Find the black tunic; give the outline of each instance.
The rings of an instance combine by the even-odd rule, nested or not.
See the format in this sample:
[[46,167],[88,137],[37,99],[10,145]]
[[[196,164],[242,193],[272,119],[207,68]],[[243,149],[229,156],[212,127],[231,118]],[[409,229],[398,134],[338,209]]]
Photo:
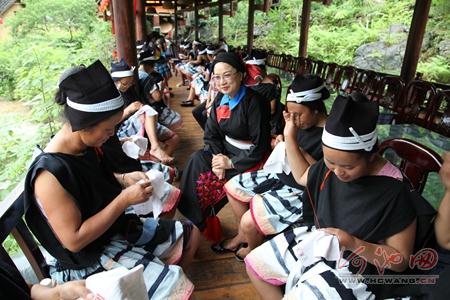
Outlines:
[[[304,220],[309,223],[315,223],[322,228],[333,227],[341,229],[358,238],[367,242],[379,244],[389,237],[400,232],[413,222],[417,217],[416,248],[423,229],[421,219],[434,215],[435,211],[420,195],[410,189],[408,185],[394,178],[385,176],[366,176],[350,182],[342,182],[333,173],[329,171],[322,159],[310,167],[308,175],[308,182],[307,187],[309,191],[302,195]],[[388,295],[395,286],[375,285],[369,285],[369,289],[377,295],[384,294]],[[371,275],[378,274],[376,267],[368,263],[363,275]],[[315,208],[317,218],[314,222],[313,204]],[[386,269],[385,274],[399,274]],[[346,251],[343,256],[347,258],[350,252]],[[357,270],[351,263],[349,269]]]
[[[296,138],[298,146],[300,147],[310,155],[316,160],[320,160],[323,156],[322,147],[322,139],[323,127],[315,127],[307,129],[303,130],[303,129],[298,130]],[[277,174],[278,179],[284,184],[299,189],[303,190],[305,188],[298,184],[295,180],[291,172],[290,174],[280,173]]]
[[[34,191],[34,182],[40,172],[46,170],[53,174],[58,180],[61,185],[74,199],[81,213],[81,220],[86,220],[107,206],[121,192],[122,188],[115,178],[112,171],[108,167],[97,155],[96,151],[89,147],[83,155],[77,156],[60,153],[43,153],[38,156],[30,167],[25,182],[24,195],[26,204],[29,208],[26,213],[27,223],[33,233],[50,254],[64,267],[74,269],[85,267],[94,263],[102,253],[102,247],[117,228],[113,226],[107,232],[77,253],[71,252],[60,243],[47,222],[35,200]],[[120,217],[116,223],[120,223]]]
[[[208,118],[205,130],[204,139],[205,145],[203,149],[193,153],[186,165],[180,183],[180,187],[182,191],[182,196],[178,207],[181,212],[195,224],[203,229],[203,221],[206,216],[200,209],[196,192],[196,182],[200,174],[207,171],[211,171],[211,166],[212,154],[217,154],[221,153],[231,158],[235,169],[226,170],[226,178],[228,179],[236,175],[254,167],[263,160],[270,150],[270,108],[268,103],[258,98],[259,95],[247,88],[246,94],[238,105],[232,110],[229,118],[225,119],[221,118],[219,123],[217,120],[217,114],[216,110],[219,106],[223,95],[219,93],[214,100],[210,118]],[[239,140],[251,141],[253,145],[249,150],[242,150],[233,146],[224,140],[226,136]]]

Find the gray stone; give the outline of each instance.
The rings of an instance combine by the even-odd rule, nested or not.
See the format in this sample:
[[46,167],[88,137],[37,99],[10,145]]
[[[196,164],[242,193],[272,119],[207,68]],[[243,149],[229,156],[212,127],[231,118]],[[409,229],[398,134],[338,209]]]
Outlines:
[[406,41],[402,41],[401,43],[392,45],[387,44],[381,41],[365,44],[357,48],[355,52],[354,58],[353,65],[359,68],[366,69],[383,72],[384,71],[393,71],[400,70],[401,67],[406,46]]
[[410,30],[409,29],[406,25],[400,24],[394,24],[389,27],[389,32],[392,33],[406,33]]
[[437,47],[438,49],[438,55],[445,57],[449,59],[450,59],[450,40],[448,39],[444,40],[441,40],[443,41],[439,42]]

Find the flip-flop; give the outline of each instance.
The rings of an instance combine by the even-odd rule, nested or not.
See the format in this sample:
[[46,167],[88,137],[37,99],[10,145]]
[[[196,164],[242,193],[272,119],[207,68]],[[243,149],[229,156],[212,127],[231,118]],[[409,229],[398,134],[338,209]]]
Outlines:
[[238,252],[241,248],[245,248],[248,247],[247,243],[241,243],[234,252],[235,256],[235,259],[240,262],[244,262],[245,257],[240,256],[238,253]]
[[186,101],[182,101],[180,105],[184,107],[190,106],[194,106],[194,101],[192,100],[184,100]]
[[247,247],[248,244],[247,243],[243,243],[239,244],[236,248],[232,249],[225,248],[224,245],[227,240],[224,240],[219,243],[211,245],[211,247],[210,247],[212,251],[218,254],[231,253],[236,253],[239,249],[243,247]]

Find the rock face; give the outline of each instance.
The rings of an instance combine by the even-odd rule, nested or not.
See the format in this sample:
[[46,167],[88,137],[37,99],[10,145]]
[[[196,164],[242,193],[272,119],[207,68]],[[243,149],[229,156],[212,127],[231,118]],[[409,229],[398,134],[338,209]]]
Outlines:
[[[408,27],[401,24],[395,24],[390,26],[388,30],[381,36],[379,41],[361,45],[361,46],[356,49],[354,57],[353,65],[360,68],[383,72],[394,73],[399,73],[402,63],[408,36]],[[438,44],[439,55],[446,57],[450,57],[450,40],[443,40]],[[425,33],[424,39],[422,45],[422,52],[424,52],[431,48],[433,37],[429,33]]]
[[377,71],[395,70],[399,70],[401,67],[406,46],[406,41],[402,41],[401,43],[397,44],[390,45],[383,41],[378,41],[360,46],[355,52],[354,60],[353,65],[359,68],[372,70]]
[[448,40],[442,40],[438,45],[438,53],[439,55],[447,58],[448,59],[450,59],[450,40],[446,39]]
[[408,27],[402,24],[392,24],[389,28],[381,37],[379,41],[361,45],[360,47],[356,49],[353,62],[356,67],[378,71],[391,71],[398,72],[401,67],[406,46],[408,31]]

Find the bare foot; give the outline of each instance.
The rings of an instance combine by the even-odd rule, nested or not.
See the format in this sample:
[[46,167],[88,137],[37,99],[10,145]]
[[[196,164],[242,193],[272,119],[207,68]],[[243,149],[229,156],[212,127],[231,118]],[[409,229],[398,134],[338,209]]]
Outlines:
[[229,249],[237,249],[241,244],[246,242],[245,240],[238,235],[237,235],[231,239],[227,240],[225,240],[223,244],[224,248]]
[[242,247],[237,251],[236,252],[236,256],[238,256],[240,258],[244,259],[251,251],[250,247]]
[[152,149],[150,150],[150,154],[154,156],[160,160],[163,164],[168,164],[174,161],[174,157],[168,155],[162,148],[158,147],[159,148]]

